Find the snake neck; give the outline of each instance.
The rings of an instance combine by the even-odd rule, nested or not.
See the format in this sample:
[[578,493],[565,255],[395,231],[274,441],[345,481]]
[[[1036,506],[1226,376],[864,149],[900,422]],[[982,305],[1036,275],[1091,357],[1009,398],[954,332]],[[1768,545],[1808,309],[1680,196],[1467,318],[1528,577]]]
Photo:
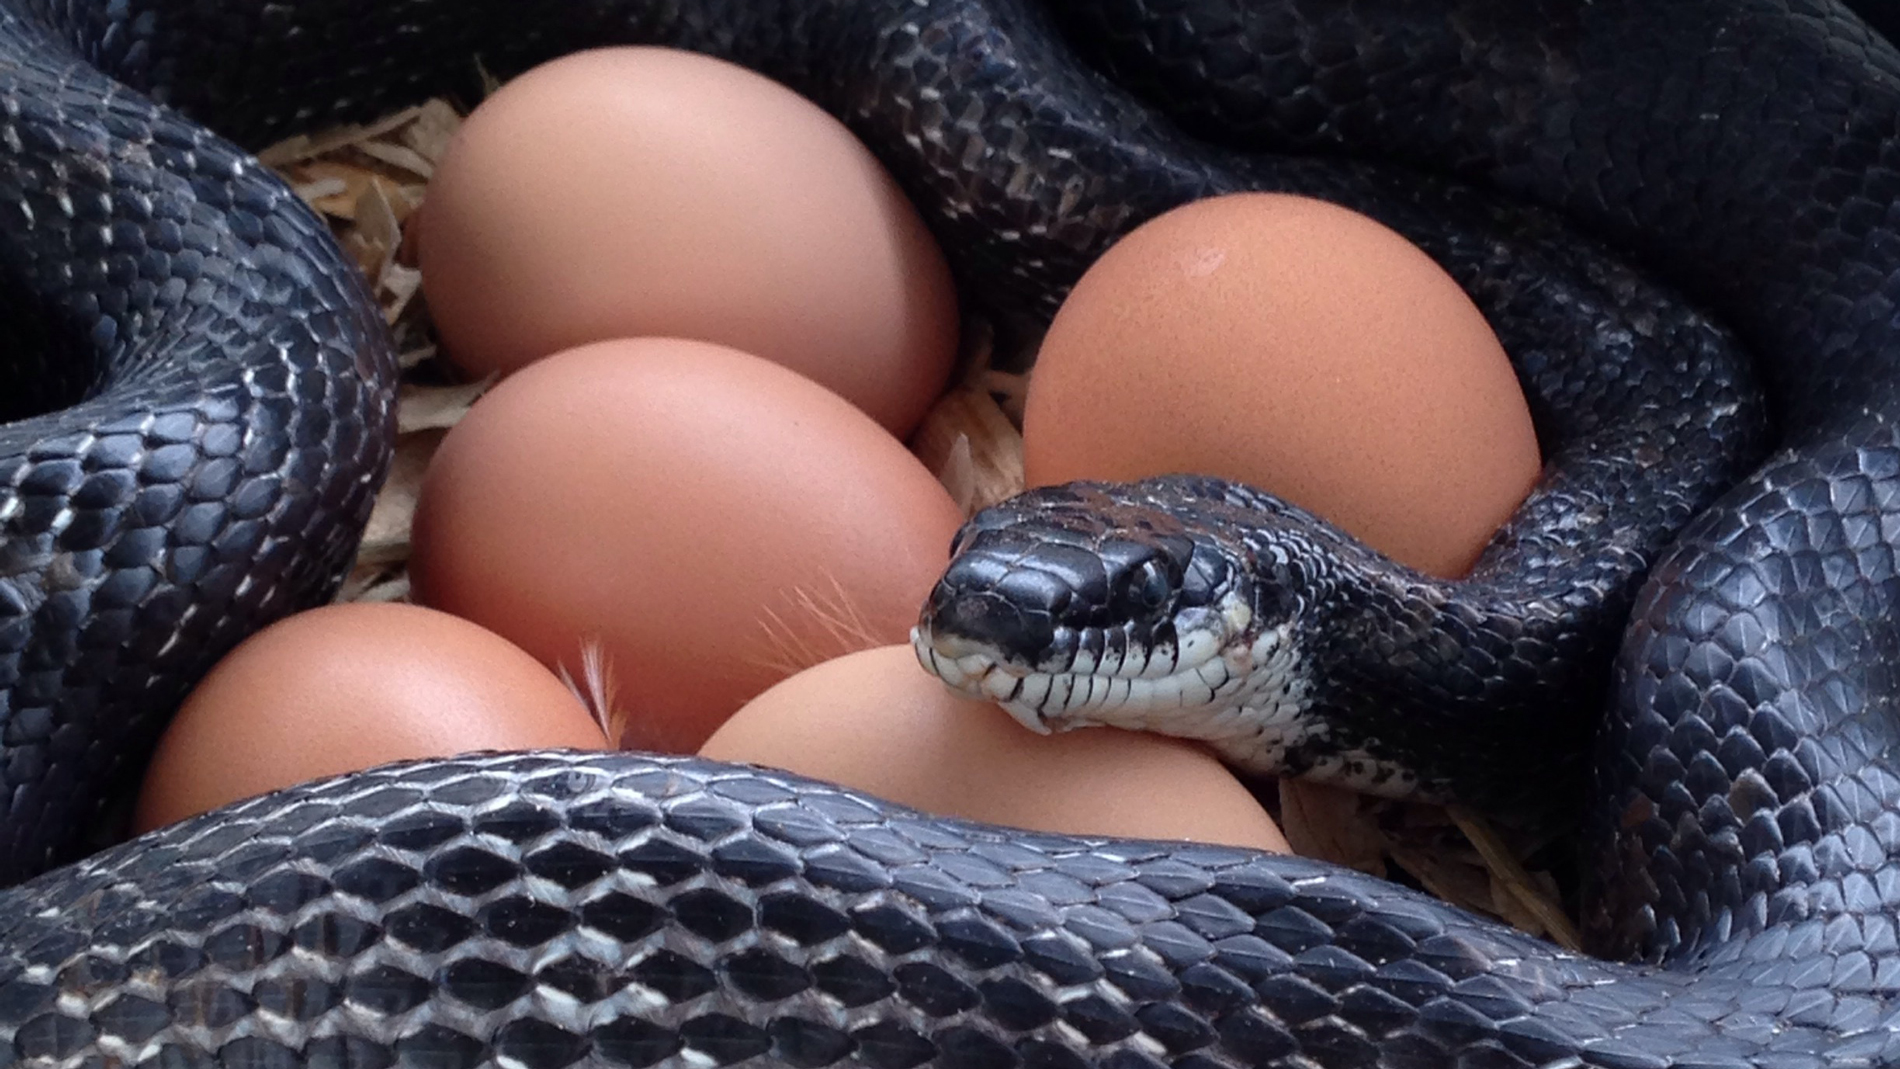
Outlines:
[[[1639,572],[1571,560],[1563,579],[1524,566],[1508,531],[1471,577],[1453,581],[1426,575],[1396,563],[1314,517],[1298,517],[1298,527],[1266,522],[1252,535],[1253,569],[1268,580],[1254,596],[1262,617],[1281,621],[1262,630],[1251,651],[1259,678],[1233,698],[1231,712],[1192,718],[1212,730],[1201,734],[1232,766],[1265,774],[1295,775],[1376,795],[1467,803],[1513,825],[1572,821],[1582,800],[1589,739],[1607,689],[1603,668],[1614,650],[1622,611]],[[1297,510],[1250,498],[1246,506],[1264,518],[1290,516]]]
[[1601,668],[1616,644],[1616,612],[1593,590],[1581,616],[1555,592],[1527,591],[1515,582],[1447,581],[1410,571],[1359,547],[1359,553],[1337,551],[1337,576],[1321,597],[1313,598],[1303,630],[1301,709],[1256,704],[1243,718],[1275,730],[1215,743],[1230,762],[1264,772],[1304,776],[1368,793],[1471,805],[1511,824],[1572,823],[1581,804],[1591,725],[1603,704],[1607,681]]

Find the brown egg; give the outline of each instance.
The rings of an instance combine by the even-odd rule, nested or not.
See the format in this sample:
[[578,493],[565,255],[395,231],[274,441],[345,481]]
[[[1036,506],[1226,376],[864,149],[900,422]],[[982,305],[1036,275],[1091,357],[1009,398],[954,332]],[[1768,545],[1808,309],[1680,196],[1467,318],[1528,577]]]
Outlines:
[[1202,201],[1159,216],[1118,242],[1084,275],[1055,318],[1037,359],[1025,415],[1025,469],[1031,486],[1085,478],[1125,480],[1173,472],[1213,474],[1263,487],[1331,520],[1375,548],[1416,568],[1449,577],[1464,574],[1497,527],[1515,510],[1539,475],[1541,461],[1528,409],[1505,353],[1477,308],[1444,271],[1404,238],[1365,216],[1314,200],[1250,193]]
[[786,679],[743,707],[699,751],[708,758],[768,765],[843,784],[925,811],[1012,826],[1068,833],[1202,841],[1291,852],[1276,825],[1242,784],[1208,752],[1184,741],[1106,728],[1041,737],[1026,731],[997,706],[961,698],[922,670],[909,646],[886,646],[831,660]]
[[558,679],[522,651],[490,632],[447,614],[411,605],[359,603],[324,607],[289,617],[250,638],[226,656],[190,695],[170,726],[148,768],[134,819],[137,830],[148,830],[237,800],[318,778],[398,760],[478,751],[561,747],[602,749],[607,742],[589,712]]
[[690,752],[744,702],[798,668],[854,649],[902,641],[945,562],[961,513],[940,484],[898,441],[836,395],[775,364],[712,344],[671,339],[640,339],[592,345],[553,356],[501,382],[447,435],[426,476],[418,507],[411,574],[417,599],[491,627],[549,664],[576,668],[584,642],[597,641],[617,682],[618,705],[630,721],[625,746]]
[[641,335],[691,337],[727,344],[789,366],[832,388],[898,435],[909,434],[947,380],[958,337],[955,294],[943,257],[913,207],[867,149],[840,123],[790,90],[742,68],[710,57],[656,48],[614,48],[568,56],[514,79],[476,109],[457,135],[430,184],[419,250],[426,295],[449,357],[474,376],[512,370],[547,354],[596,340]]

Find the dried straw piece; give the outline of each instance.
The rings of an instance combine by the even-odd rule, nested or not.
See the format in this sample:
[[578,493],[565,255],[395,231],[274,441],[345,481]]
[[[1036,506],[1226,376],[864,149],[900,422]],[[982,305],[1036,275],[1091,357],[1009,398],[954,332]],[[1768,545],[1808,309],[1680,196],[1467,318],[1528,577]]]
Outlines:
[[1430,893],[1450,903],[1475,911],[1499,916],[1499,912],[1494,906],[1489,878],[1481,868],[1454,863],[1442,851],[1397,842],[1389,849],[1393,862],[1409,873]]
[[[1519,912],[1525,913],[1552,940],[1570,950],[1581,950],[1580,935],[1553,895],[1548,895],[1516,856],[1509,849],[1488,820],[1463,806],[1450,806],[1445,810],[1481,857],[1494,884],[1493,901],[1507,918]],[[1514,919],[1513,923],[1522,929],[1531,927]]]

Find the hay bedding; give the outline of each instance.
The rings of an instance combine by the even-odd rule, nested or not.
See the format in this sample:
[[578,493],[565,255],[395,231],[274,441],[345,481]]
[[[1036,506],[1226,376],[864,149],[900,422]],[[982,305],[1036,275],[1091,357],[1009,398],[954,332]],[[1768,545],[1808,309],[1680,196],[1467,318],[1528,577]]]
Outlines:
[[[452,368],[438,357],[405,227],[422,202],[427,182],[461,119],[448,102],[436,100],[370,124],[282,142],[261,154],[331,226],[370,280],[395,334],[403,375],[399,404],[399,435],[393,471],[374,508],[358,559],[337,600],[406,601],[410,525],[423,472],[436,447],[489,384],[458,381]],[[1551,844],[1504,837],[1480,818],[1455,808],[1390,802],[1313,784],[1283,782],[1260,790],[1296,851],[1418,886],[1439,897],[1575,949],[1577,935],[1563,902],[1575,903],[1575,872],[1565,872],[1564,886],[1537,861],[1563,854]],[[962,373],[915,433],[910,446],[968,513],[1009,496],[1023,488],[1020,424],[1027,377],[990,368],[990,333],[978,316],[966,323]],[[607,720],[619,710],[596,709]]]

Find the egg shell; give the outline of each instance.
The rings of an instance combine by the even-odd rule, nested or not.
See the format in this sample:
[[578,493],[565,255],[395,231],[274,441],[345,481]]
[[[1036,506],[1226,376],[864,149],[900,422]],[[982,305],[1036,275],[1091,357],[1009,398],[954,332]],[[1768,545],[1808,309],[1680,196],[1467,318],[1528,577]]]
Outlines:
[[644,47],[588,51],[547,63],[508,83],[473,112],[453,140],[430,183],[418,248],[426,296],[449,358],[474,376],[510,371],[555,351],[607,338],[645,335],[691,337],[727,344],[794,368],[837,391],[901,437],[915,426],[947,380],[957,343],[956,297],[945,261],[920,217],[876,159],[840,122],[784,87],[737,65],[691,53]]
[[831,660],[790,677],[750,702],[709,738],[699,752],[708,758],[768,765],[849,786],[924,811],[1016,827],[1081,834],[1191,840],[1291,852],[1278,828],[1246,788],[1206,750],[1180,740],[1104,727],[1040,737],[1017,724],[999,707],[957,696],[920,668],[909,646],[887,646]]
[[607,741],[585,706],[549,671],[520,649],[470,622],[427,608],[400,604],[353,603],[319,608],[291,616],[247,639],[221,660],[188,697],[162,739],[147,770],[133,821],[141,832],[238,800],[307,781],[400,760],[478,751],[561,747],[603,749]]
[[1480,312],[1446,272],[1403,237],[1365,216],[1316,200],[1272,194],[1241,194],[1197,202],[1157,217],[1129,234],[1090,267],[1057,313],[1038,355],[1025,411],[1025,471],[1031,486],[1085,479],[1129,480],[1174,472],[1212,474],[1257,485],[1320,514],[1398,561],[1443,576],[1462,575],[1535,483],[1541,466],[1534,426],[1508,358]]
[[625,746],[689,753],[745,701],[799,668],[847,651],[903,640],[945,560],[962,514],[936,479],[888,433],[836,395],[775,364],[710,343],[670,339],[637,339],[600,343],[559,354],[501,382],[448,434],[426,474],[417,509],[411,576],[416,599],[489,626],[549,664],[577,669],[583,641],[599,642],[628,722]]

